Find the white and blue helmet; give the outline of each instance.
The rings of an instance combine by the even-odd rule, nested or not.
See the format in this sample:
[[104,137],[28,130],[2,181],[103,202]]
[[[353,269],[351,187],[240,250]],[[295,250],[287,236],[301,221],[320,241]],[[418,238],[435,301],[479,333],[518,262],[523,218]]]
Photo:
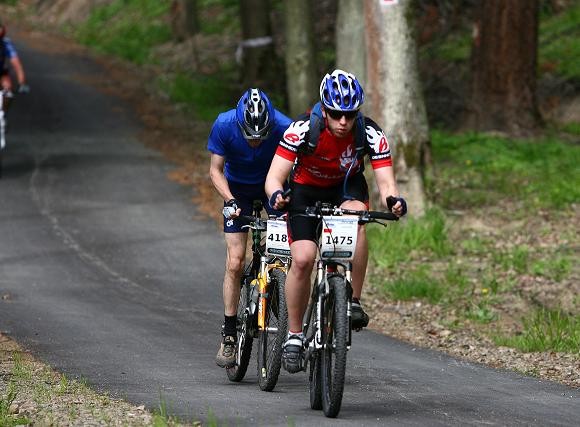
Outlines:
[[244,93],[237,104],[236,113],[236,117],[244,139],[265,139],[268,137],[274,121],[274,109],[270,101],[264,92],[256,88],[251,88]]
[[364,92],[357,78],[352,74],[336,68],[331,74],[326,74],[320,85],[320,99],[323,106],[328,109],[340,111],[351,111],[358,110],[364,102]]

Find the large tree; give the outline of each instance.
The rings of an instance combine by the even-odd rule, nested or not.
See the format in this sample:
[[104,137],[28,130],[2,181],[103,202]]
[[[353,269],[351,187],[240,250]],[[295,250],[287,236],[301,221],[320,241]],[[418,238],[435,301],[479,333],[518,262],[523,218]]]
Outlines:
[[172,31],[174,38],[178,41],[182,41],[196,34],[199,30],[199,21],[197,5],[197,0],[172,0],[170,11],[170,18]]
[[371,115],[384,129],[391,146],[398,185],[402,194],[409,202],[409,214],[420,216],[425,212],[426,200],[423,178],[425,167],[429,160],[429,133],[424,99],[419,79],[416,41],[414,31],[414,18],[412,0],[364,1],[367,51],[367,72],[368,80],[366,94],[371,104]]
[[356,75],[364,89],[366,86],[366,53],[363,3],[359,0],[339,0],[336,27],[336,63],[337,67]]
[[482,131],[497,130],[515,134],[521,134],[536,127],[540,121],[536,99],[536,74],[538,31],[538,0],[485,0],[480,3],[476,17],[472,53],[472,104],[467,120],[467,126]]
[[310,0],[285,0],[285,24],[286,46],[285,53],[286,75],[286,82],[290,115],[294,117],[306,111],[318,98],[318,77],[316,73],[316,59],[313,37],[313,30]]
[[272,35],[270,17],[270,8],[268,0],[241,0],[240,7],[242,30],[242,39],[240,43],[241,60],[242,64],[241,73],[241,80],[244,88],[253,87],[259,87],[267,91],[281,89],[278,77],[280,70],[276,58]]

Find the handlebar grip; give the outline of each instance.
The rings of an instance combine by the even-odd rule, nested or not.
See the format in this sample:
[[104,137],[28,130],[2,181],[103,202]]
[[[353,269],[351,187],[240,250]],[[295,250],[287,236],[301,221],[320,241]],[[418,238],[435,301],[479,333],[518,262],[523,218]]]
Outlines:
[[394,221],[398,221],[399,219],[400,218],[391,212],[373,211],[369,211],[369,217],[374,219],[378,219]]

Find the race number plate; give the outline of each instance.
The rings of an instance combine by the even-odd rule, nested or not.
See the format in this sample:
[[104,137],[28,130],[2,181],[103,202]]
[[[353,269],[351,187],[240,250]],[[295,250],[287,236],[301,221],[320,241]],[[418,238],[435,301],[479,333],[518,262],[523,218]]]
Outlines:
[[323,216],[323,227],[320,244],[320,251],[322,259],[331,259],[352,260],[353,258],[357,239],[358,225],[358,217],[351,217],[345,216],[341,217],[333,216]]
[[275,255],[290,256],[290,250],[287,232],[287,223],[282,220],[267,220],[266,247],[266,254],[271,255]]

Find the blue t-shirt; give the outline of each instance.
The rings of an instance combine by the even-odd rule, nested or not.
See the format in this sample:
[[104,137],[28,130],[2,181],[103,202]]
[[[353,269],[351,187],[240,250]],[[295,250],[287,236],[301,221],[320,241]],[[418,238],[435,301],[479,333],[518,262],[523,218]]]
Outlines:
[[8,37],[4,37],[2,41],[4,43],[4,47],[6,54],[6,58],[10,59],[18,56],[13,44],[9,38]]
[[10,59],[18,56],[13,44],[9,38],[5,37],[2,39],[0,39],[1,46],[0,47],[0,73],[4,74],[8,72],[8,65],[6,62],[7,59]]
[[245,184],[263,184],[279,142],[285,131],[292,121],[285,115],[276,109],[275,111],[272,129],[270,135],[256,148],[251,148],[245,138],[243,137],[236,118],[236,109],[219,114],[213,125],[209,136],[207,148],[210,152],[221,156],[225,158],[224,174],[227,180]]

